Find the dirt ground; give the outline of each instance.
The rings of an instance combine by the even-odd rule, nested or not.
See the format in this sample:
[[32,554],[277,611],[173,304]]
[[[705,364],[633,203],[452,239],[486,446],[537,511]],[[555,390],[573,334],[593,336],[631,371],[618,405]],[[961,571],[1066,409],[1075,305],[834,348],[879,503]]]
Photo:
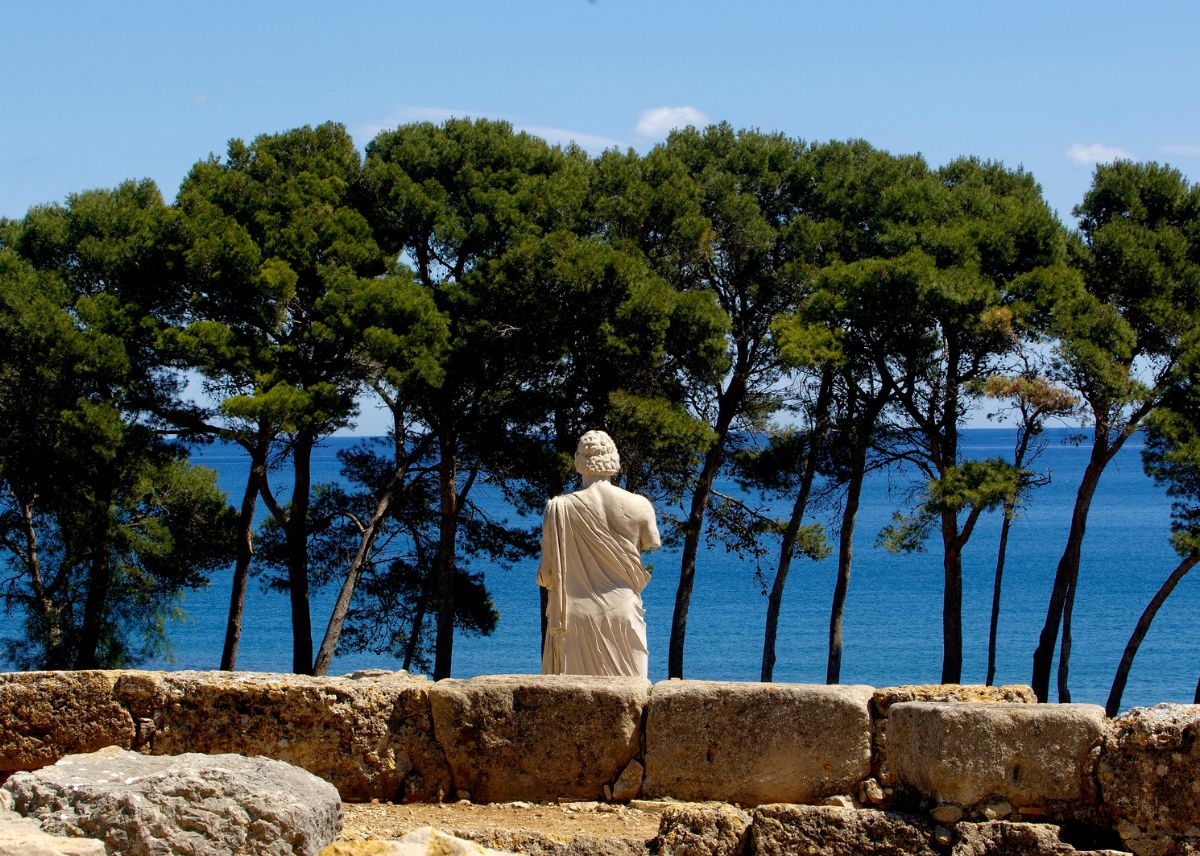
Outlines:
[[395,839],[421,826],[432,826],[452,834],[457,831],[533,833],[566,843],[579,836],[591,836],[602,838],[651,839],[657,834],[661,812],[670,804],[636,801],[630,806],[591,802],[544,804],[521,802],[497,804],[474,804],[463,801],[455,803],[398,805],[388,803],[344,804],[344,825],[341,840]]

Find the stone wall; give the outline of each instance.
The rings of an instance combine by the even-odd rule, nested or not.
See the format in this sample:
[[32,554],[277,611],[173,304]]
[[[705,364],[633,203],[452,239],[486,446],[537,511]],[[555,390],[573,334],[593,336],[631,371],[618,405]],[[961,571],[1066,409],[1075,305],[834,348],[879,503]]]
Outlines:
[[[1050,823],[1087,841],[1120,843],[1144,855],[1200,852],[1200,706],[1158,705],[1109,720],[1093,705],[1036,705],[1027,687],[928,686],[885,688],[687,681],[660,682],[561,676],[498,676],[436,682],[402,673],[370,671],[337,678],[241,673],[98,671],[0,674],[0,776],[45,766],[64,756],[114,745],[148,754],[219,753],[262,755],[296,764],[336,785],[344,800],[433,801],[468,798],[477,801],[668,798],[759,806],[780,803],[900,811],[947,839],[1001,834],[991,824]],[[885,823],[864,813],[862,823]]]

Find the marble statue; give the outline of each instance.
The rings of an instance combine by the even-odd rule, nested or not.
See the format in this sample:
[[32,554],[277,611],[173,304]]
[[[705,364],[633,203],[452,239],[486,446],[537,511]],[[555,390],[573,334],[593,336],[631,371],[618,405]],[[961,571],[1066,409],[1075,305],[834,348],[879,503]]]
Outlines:
[[645,618],[640,594],[650,578],[639,556],[642,550],[658,547],[661,543],[653,507],[647,499],[610,483],[621,466],[613,440],[604,431],[589,431],[579,440],[574,465],[583,478],[582,489],[551,499],[546,508],[537,583],[548,590],[547,626],[542,665],[542,674],[622,675],[648,677],[648,654]]

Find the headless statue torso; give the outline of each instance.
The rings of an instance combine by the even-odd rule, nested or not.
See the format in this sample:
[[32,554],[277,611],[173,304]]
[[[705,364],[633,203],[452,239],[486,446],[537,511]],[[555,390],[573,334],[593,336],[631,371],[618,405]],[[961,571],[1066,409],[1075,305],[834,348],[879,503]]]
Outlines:
[[547,628],[542,667],[543,674],[572,674],[648,676],[648,653],[645,622],[640,593],[650,578],[639,557],[641,550],[661,545],[653,508],[648,500],[614,485],[604,476],[585,476],[583,489],[551,499],[545,513],[538,584],[548,589]]

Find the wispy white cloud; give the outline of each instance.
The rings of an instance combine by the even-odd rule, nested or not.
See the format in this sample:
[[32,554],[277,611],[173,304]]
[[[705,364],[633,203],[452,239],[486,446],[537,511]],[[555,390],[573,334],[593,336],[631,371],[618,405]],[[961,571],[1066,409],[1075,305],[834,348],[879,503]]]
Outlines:
[[1200,156],[1200,144],[1166,144],[1158,146],[1157,149],[1160,153],[1169,156],[1195,158]]
[[440,123],[454,117],[463,117],[471,115],[480,116],[484,114],[438,107],[426,107],[410,105],[402,105],[393,109],[384,118],[361,124],[351,129],[351,134],[362,146],[383,131],[392,129],[402,124],[417,122],[431,122]]
[[623,147],[623,143],[612,138],[569,130],[550,127],[521,125],[514,124],[514,129],[540,137],[553,144],[564,145],[573,142],[589,153],[598,153],[608,149]]
[[665,106],[647,110],[642,113],[634,129],[635,137],[643,141],[659,140],[667,136],[671,130],[688,126],[703,127],[712,123],[709,117],[697,108],[689,106],[669,107]]
[[487,111],[475,111],[436,107],[403,105],[394,109],[382,120],[364,123],[352,129],[352,135],[360,144],[364,144],[384,130],[389,130],[399,125],[414,122],[429,122],[440,123],[455,117],[483,118],[509,121],[516,131],[538,136],[552,144],[563,145],[573,142],[589,153],[597,153],[610,148],[619,148],[624,145],[621,141],[595,134],[553,127],[525,124],[517,118]]
[[1080,165],[1089,166],[1097,164],[1108,163],[1115,160],[1133,160],[1137,157],[1129,150],[1119,147],[1109,146],[1099,143],[1091,143],[1087,144],[1075,143],[1068,147],[1064,153],[1068,159]]

